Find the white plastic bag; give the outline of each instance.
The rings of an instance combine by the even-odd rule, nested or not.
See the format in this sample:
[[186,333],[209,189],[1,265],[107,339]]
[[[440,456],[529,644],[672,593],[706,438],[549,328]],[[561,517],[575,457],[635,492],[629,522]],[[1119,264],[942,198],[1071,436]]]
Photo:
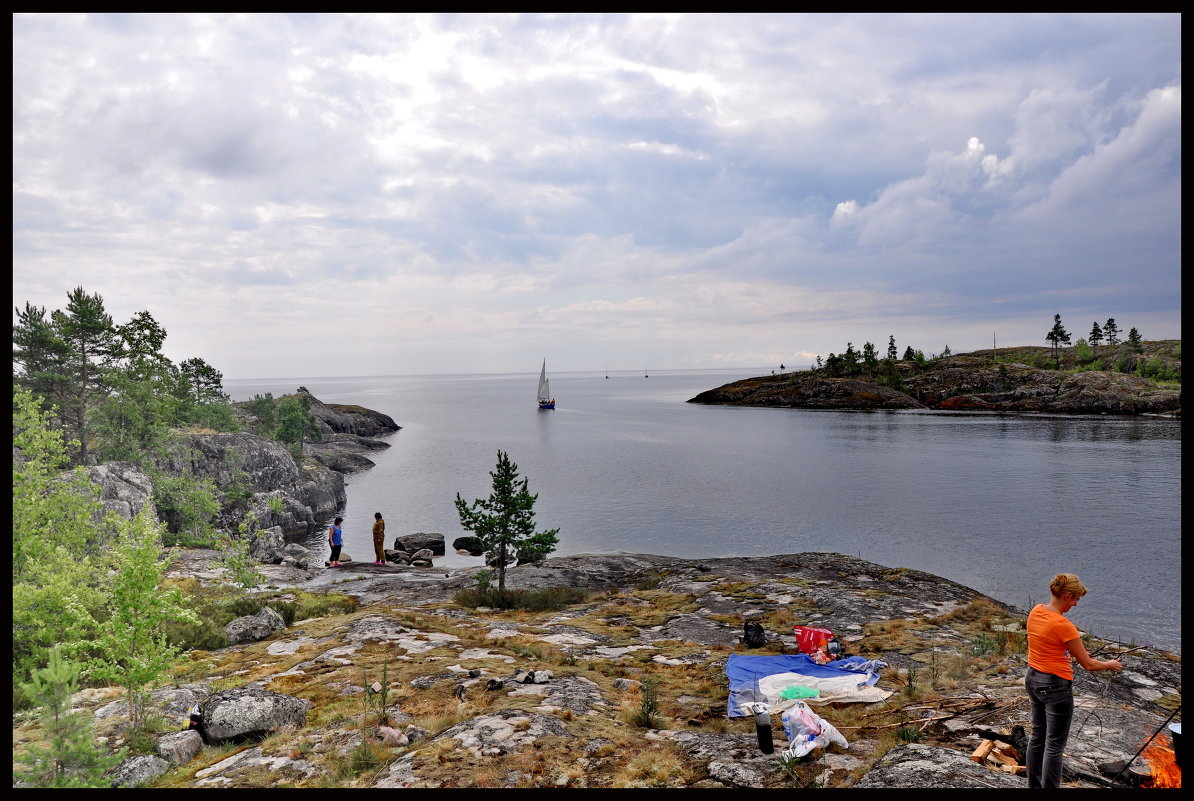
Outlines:
[[810,709],[804,701],[798,701],[796,705],[784,711],[782,715],[782,720],[785,733],[789,741],[789,745],[785,753],[798,759],[818,747],[826,747],[831,744],[836,744],[848,749],[848,743],[835,727]]

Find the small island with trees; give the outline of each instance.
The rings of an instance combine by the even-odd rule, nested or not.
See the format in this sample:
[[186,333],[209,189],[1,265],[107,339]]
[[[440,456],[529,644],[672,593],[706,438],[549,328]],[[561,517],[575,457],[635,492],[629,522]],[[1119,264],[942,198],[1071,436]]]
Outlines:
[[819,356],[809,370],[776,373],[737,381],[698,394],[690,403],[764,407],[851,410],[925,410],[1018,413],[1157,415],[1181,417],[1181,340],[1145,341],[1134,326],[1122,341],[1114,317],[1101,326],[1096,320],[1088,337],[1078,339],[1074,345],[1058,314],[1045,337],[1048,346],[1005,347],[954,355],[948,345],[930,357],[908,345],[901,355],[891,335],[884,358],[879,357],[876,347],[867,341],[859,351],[849,342],[843,354],[830,354],[823,362]]

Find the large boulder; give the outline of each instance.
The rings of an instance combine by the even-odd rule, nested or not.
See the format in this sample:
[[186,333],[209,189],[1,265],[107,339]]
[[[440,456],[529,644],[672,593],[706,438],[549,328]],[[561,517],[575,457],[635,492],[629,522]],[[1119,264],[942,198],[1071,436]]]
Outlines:
[[249,556],[264,564],[279,564],[287,554],[283,530],[279,525],[269,528],[255,531],[250,535],[249,548]]
[[198,731],[190,729],[163,735],[156,740],[154,748],[157,755],[175,765],[181,765],[191,760],[200,750],[203,744],[202,739]]
[[139,755],[125,760],[108,775],[112,788],[131,788],[138,787],[161,776],[170,769],[172,763],[156,755]]
[[256,615],[237,618],[226,625],[224,630],[230,644],[259,641],[271,635],[274,631],[286,628],[286,624],[282,616],[270,607],[265,605]]
[[424,549],[430,549],[433,555],[440,556],[445,555],[445,539],[442,534],[428,533],[417,533],[409,535],[396,537],[394,541],[394,550],[401,550],[411,553]]
[[481,556],[484,552],[484,546],[481,539],[475,536],[470,535],[459,537],[453,541],[452,546],[457,552],[464,551],[473,556]]
[[307,712],[311,705],[310,701],[258,688],[245,687],[215,693],[202,704],[200,710],[202,729],[208,742],[213,743],[229,740],[239,741],[249,737],[265,734],[287,726],[300,727],[305,724]]

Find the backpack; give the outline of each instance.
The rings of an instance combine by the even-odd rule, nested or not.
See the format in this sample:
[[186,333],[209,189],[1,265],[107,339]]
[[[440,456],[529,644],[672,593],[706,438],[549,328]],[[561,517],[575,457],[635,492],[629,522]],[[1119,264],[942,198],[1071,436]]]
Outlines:
[[744,625],[744,633],[743,642],[747,648],[756,648],[766,646],[766,636],[763,627],[757,622],[747,621]]

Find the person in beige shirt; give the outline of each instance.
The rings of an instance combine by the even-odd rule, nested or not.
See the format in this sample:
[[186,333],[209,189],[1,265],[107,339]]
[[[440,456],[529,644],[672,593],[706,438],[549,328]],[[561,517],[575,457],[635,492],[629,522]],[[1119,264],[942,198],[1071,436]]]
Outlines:
[[374,564],[383,565],[386,563],[384,552],[385,522],[380,512],[375,512],[375,522],[372,528],[373,541],[376,558]]

